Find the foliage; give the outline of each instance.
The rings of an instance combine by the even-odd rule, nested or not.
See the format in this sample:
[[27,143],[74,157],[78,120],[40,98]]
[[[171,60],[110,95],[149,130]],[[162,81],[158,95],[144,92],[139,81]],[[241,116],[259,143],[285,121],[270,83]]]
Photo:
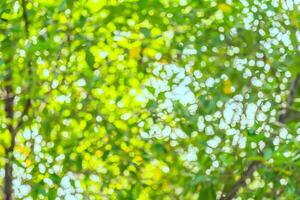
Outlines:
[[3,195],[9,200],[9,166],[13,169],[12,187],[15,199],[142,199],[219,199],[229,197],[232,193],[242,199],[300,199],[299,153],[300,143],[300,67],[299,44],[300,2],[296,0],[251,1],[169,0],[60,0],[0,0],[0,107],[0,161]]

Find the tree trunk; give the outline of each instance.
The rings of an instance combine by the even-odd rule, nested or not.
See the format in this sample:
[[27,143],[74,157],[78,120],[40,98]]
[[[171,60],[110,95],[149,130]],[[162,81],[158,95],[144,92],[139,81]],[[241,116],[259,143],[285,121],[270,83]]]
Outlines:
[[5,159],[5,169],[4,186],[4,199],[7,200],[12,200],[13,188],[12,190],[13,173],[12,175],[13,170],[12,166],[13,156],[12,152],[9,148],[6,152]]
[[10,136],[11,141],[10,142],[10,146],[5,149],[5,167],[4,188],[4,200],[12,200],[13,194],[12,184],[13,178],[13,166],[12,168],[14,158],[13,153],[15,145],[16,130],[13,126],[14,110],[14,97],[12,83],[12,69],[8,68],[7,72],[7,76],[5,80],[7,84],[5,87],[6,95],[5,102],[4,100],[5,105],[5,109],[6,117],[9,121],[8,125],[7,126]]
[[14,158],[13,151],[14,153],[15,141],[16,133],[13,129],[13,132],[11,132],[11,143],[10,147],[6,149],[5,154],[5,168],[4,187],[4,200],[12,200],[13,198],[13,190],[12,186],[13,178],[13,166]]

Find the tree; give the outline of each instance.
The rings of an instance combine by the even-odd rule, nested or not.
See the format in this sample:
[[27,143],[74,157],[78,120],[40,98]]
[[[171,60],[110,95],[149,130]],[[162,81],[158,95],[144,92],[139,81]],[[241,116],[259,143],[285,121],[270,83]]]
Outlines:
[[7,0],[0,3],[0,47],[1,141],[0,146],[3,199],[208,199],[232,199],[236,197],[243,199],[296,199],[300,197],[299,184],[300,180],[299,167],[300,117],[299,102],[300,88],[299,51],[300,47],[299,16],[300,3],[296,1],[196,1],[178,0],[101,1],[71,0],[53,1]]

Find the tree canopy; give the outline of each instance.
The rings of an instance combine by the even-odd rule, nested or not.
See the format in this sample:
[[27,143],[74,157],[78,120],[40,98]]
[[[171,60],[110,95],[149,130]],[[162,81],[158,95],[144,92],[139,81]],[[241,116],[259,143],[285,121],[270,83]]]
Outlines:
[[0,6],[0,166],[2,198],[6,200],[19,199],[29,200],[42,199],[54,200],[101,199],[147,200],[154,199],[198,199],[202,200],[227,199],[300,199],[300,53],[300,0],[242,0],[238,1],[226,0],[9,0],[2,0]]

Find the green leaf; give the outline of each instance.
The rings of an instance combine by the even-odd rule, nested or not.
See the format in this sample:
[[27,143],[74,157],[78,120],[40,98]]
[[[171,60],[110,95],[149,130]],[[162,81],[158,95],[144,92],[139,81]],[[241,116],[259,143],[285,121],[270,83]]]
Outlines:
[[49,200],[53,200],[56,199],[57,194],[57,190],[54,188],[50,188],[48,192],[48,198]]
[[144,36],[146,38],[148,38],[150,35],[150,30],[147,28],[141,28],[140,31]]
[[88,50],[86,50],[86,54],[85,58],[87,63],[89,66],[89,67],[93,69],[94,64],[95,62],[95,58],[93,54]]
[[204,186],[201,190],[199,196],[199,198],[197,199],[202,200],[216,200],[216,192],[213,187],[212,185],[204,185]]
[[152,100],[151,100],[147,103],[146,107],[147,109],[152,110],[152,111],[156,109],[158,105],[156,101]]
[[267,161],[268,160],[272,157],[273,151],[271,148],[267,148],[268,149],[265,149],[264,153],[264,157]]

